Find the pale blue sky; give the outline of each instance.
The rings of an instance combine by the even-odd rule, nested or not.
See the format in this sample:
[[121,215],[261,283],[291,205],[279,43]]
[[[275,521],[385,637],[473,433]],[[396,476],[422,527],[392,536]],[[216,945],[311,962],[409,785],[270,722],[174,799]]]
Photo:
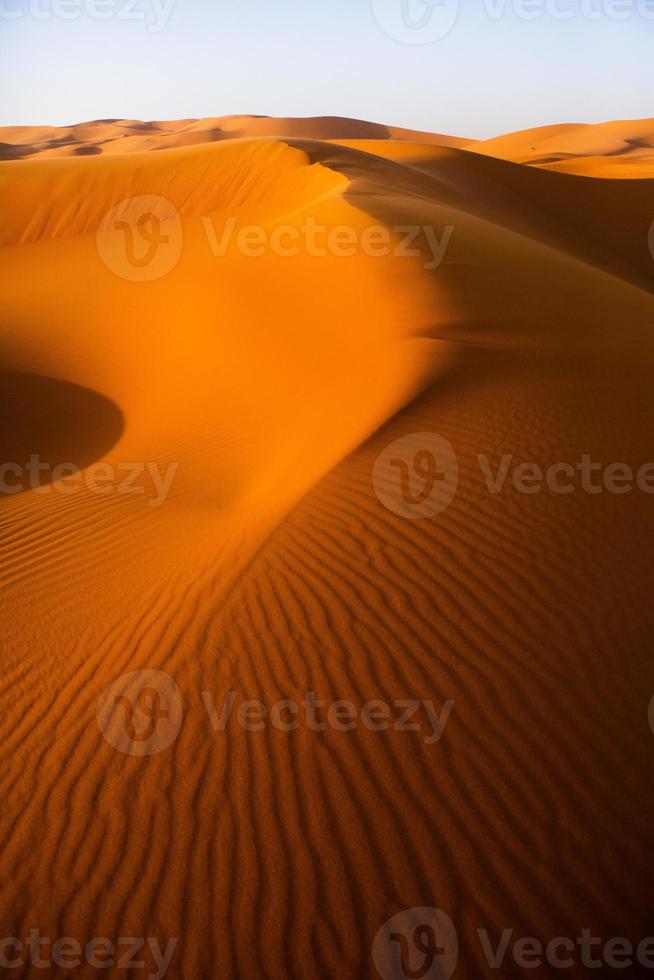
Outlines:
[[[387,34],[402,34],[402,2],[416,4],[408,13],[416,19],[431,12],[421,0],[173,0],[168,19],[156,10],[172,0],[0,0],[0,83],[3,93],[0,124],[65,124],[97,118],[169,119],[240,113],[292,116],[335,114],[477,138],[551,122],[577,122],[654,116],[654,0],[543,0],[540,18],[526,21],[515,5],[521,0],[460,0],[458,19],[447,35],[431,43],[405,43]],[[435,23],[456,0],[443,0],[431,13],[426,31]],[[414,42],[426,36],[410,25],[403,36]],[[504,14],[494,19],[488,12],[505,2]],[[524,10],[538,12],[539,0],[528,0]],[[145,19],[127,19],[129,4]],[[557,10],[574,12],[570,19],[558,19]],[[94,11],[112,15],[104,21],[90,16]]]

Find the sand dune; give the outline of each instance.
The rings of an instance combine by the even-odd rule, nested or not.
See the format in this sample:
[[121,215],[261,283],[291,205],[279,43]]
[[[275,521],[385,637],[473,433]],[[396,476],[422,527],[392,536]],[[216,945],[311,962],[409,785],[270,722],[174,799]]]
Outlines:
[[617,178],[646,178],[654,176],[654,120],[616,121],[599,124],[561,125],[540,127],[468,144],[475,152],[517,162],[589,176]]
[[68,127],[0,127],[0,160],[17,159],[28,157],[63,157],[130,153],[215,142],[233,138],[278,137],[372,140],[407,140],[429,145],[463,146],[470,142],[464,138],[444,136],[338,117],[279,118],[247,115],[164,122],[143,122],[131,120],[101,120]]
[[230,116],[160,122],[145,122],[134,120],[98,120],[66,127],[30,126],[0,127],[0,160],[122,154],[197,145],[237,138],[294,138],[330,140],[395,159],[428,163],[438,146],[464,148],[484,155],[558,171],[608,178],[650,178],[654,176],[654,120],[616,121],[598,124],[567,124],[538,127],[481,141],[448,135],[434,134],[339,117],[278,118],[263,116]]
[[[0,464],[38,456],[51,466],[41,485],[1,496],[3,617],[1,831],[5,881],[0,907],[7,936],[133,936],[180,937],[169,977],[376,978],[370,949],[381,924],[406,907],[438,907],[451,917],[459,937],[458,978],[524,975],[507,959],[500,974],[485,962],[477,934],[576,938],[583,929],[636,942],[651,934],[649,841],[654,762],[647,712],[652,693],[651,496],[636,487],[630,493],[520,493],[513,483],[489,493],[479,455],[496,471],[503,455],[542,467],[591,459],[638,468],[652,461],[653,271],[648,241],[653,180],[613,180],[549,172],[528,153],[604,162],[628,139],[649,140],[647,124],[577,127],[479,144],[341,120],[323,122],[233,118],[172,123],[106,122],[0,133],[9,160],[1,164]],[[301,702],[309,690],[324,702],[454,701],[444,737],[431,744],[417,731],[276,730],[212,729],[202,691],[220,705],[230,690],[240,700]],[[448,509],[415,521],[386,509],[374,491],[374,464],[391,443],[416,433],[436,433],[449,441],[458,460],[458,489]],[[164,670],[181,691],[183,723],[171,745],[144,758],[119,752],[97,727],[98,703],[122,674]],[[161,250],[161,268],[125,259],[140,227]],[[328,249],[317,249],[306,228],[342,229]],[[81,479],[49,480],[64,461],[78,465]],[[237,235],[249,227],[264,250],[251,255]],[[387,250],[362,246],[381,230],[388,234]],[[118,492],[129,471],[139,492]],[[405,227],[419,231],[406,255]],[[43,975],[29,964],[12,976]],[[567,975],[588,976],[578,959]],[[83,964],[75,976],[98,976]]]

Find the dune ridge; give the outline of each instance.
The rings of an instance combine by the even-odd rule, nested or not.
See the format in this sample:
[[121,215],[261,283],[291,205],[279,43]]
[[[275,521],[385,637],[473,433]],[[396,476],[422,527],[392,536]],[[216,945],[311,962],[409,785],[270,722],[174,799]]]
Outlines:
[[[0,908],[7,935],[132,936],[180,937],[171,977],[377,977],[370,948],[382,923],[406,907],[435,906],[449,913],[459,934],[458,977],[496,976],[482,955],[476,929],[549,938],[593,933],[637,942],[651,933],[652,866],[647,858],[654,763],[646,706],[653,692],[650,495],[489,492],[477,456],[548,466],[585,455],[638,468],[652,457],[653,270],[647,232],[654,180],[587,179],[465,148],[344,125],[277,134],[265,131],[279,123],[235,118],[236,139],[195,139],[194,120],[169,125],[163,145],[150,127],[86,124],[74,134],[80,146],[134,140],[128,153],[70,154],[73,144],[0,163],[0,202],[6,215],[0,257],[0,371],[7,380],[2,413],[20,412],[21,398],[57,388],[64,418],[86,416],[74,440],[50,450],[42,434],[49,402],[31,423],[32,441],[58,461],[67,449],[83,469],[144,461],[178,469],[165,504],[151,508],[145,495],[26,492],[0,499],[3,648],[0,677],[3,702],[0,833],[5,881]],[[409,732],[212,729],[201,693],[273,702],[314,693],[323,701],[453,700],[452,720],[437,745]],[[302,237],[292,256],[270,249],[254,259],[233,243],[218,257],[208,245],[206,219],[218,235],[228,223],[301,229],[309,218],[328,228],[385,228],[396,243],[405,225],[454,230],[442,263],[432,270],[424,237],[416,254],[313,254]],[[98,701],[117,677],[139,669],[166,671],[180,688],[185,713],[178,737],[168,749],[143,759],[120,753],[103,738],[95,718]],[[459,459],[458,491],[445,512],[413,522],[386,510],[373,490],[374,462],[393,440],[424,431],[446,437]],[[140,194],[164,197],[178,214],[181,247],[175,267],[155,281],[137,282],[111,272],[97,251],[106,211]],[[50,145],[53,132],[0,134],[11,146]],[[0,426],[2,462],[16,449]],[[524,975],[508,960],[501,976]],[[578,960],[567,974],[588,975]],[[582,138],[564,127],[556,139]],[[38,976],[28,964],[15,976]]]
[[30,126],[0,127],[0,160],[21,159],[32,156],[50,158],[107,154],[111,155],[210,143],[237,138],[278,137],[385,140],[412,140],[420,144],[441,145],[463,145],[470,141],[463,138],[425,133],[358,120],[336,117],[278,118],[262,116],[231,116],[169,122],[144,122],[132,120],[101,120],[65,127]]
[[627,121],[614,121],[596,124],[571,124],[540,127],[468,144],[475,152],[561,172],[612,178],[648,178],[654,176],[654,122],[650,119]]
[[112,119],[91,121],[71,126],[20,126],[0,127],[0,160],[45,159],[75,156],[118,155],[199,145],[240,138],[317,139],[346,144],[407,162],[412,155],[427,164],[437,147],[454,147],[548,170],[607,178],[644,179],[654,177],[654,124],[653,120],[619,120],[593,124],[573,123],[536,127],[483,140],[424,132],[341,117],[276,118],[266,116],[232,115],[162,122]]

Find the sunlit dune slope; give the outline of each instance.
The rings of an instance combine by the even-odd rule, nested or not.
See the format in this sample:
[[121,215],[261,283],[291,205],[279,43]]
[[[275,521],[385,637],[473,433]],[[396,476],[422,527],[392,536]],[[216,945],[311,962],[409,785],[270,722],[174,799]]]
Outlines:
[[[167,508],[173,536],[189,542],[189,526],[172,515],[177,500],[212,516],[230,534],[247,536],[286,506],[325,470],[379,425],[428,378],[437,345],[423,338],[429,331],[431,288],[417,263],[358,254],[345,261],[341,255],[310,256],[302,244],[298,255],[282,257],[272,247],[256,259],[238,249],[238,233],[254,223],[269,237],[280,224],[299,229],[306,220],[323,227],[349,226],[362,235],[372,220],[344,199],[347,178],[318,164],[310,165],[306,153],[274,141],[235,141],[220,147],[196,147],[121,158],[5,164],[1,188],[7,220],[2,258],[7,287],[2,296],[3,323],[8,324],[2,366],[85,385],[114,401],[127,420],[124,438],[116,449],[120,459],[184,458]],[[179,237],[180,258],[169,274],[153,282],[135,282],[117,275],[100,260],[98,237],[105,215],[125,199],[138,199],[150,194],[165,237]],[[8,507],[58,510],[57,499],[22,498],[7,502]],[[120,232],[109,232],[109,244],[120,253],[125,240]],[[157,525],[165,512],[144,514],[139,500],[136,513]],[[136,221],[138,213],[128,207],[119,214],[124,222]],[[253,511],[245,501],[252,493],[262,504]],[[155,537],[150,543],[155,551],[170,544]],[[125,501],[113,501],[105,518],[123,506]],[[168,406],[164,416],[155,408],[159,398]],[[125,579],[125,571],[117,565],[117,579]],[[227,255],[218,255],[224,237]],[[364,387],[375,395],[361,398]]]
[[654,124],[653,120],[618,121],[596,124],[570,124],[543,126],[503,135],[482,141],[417,131],[340,117],[283,118],[235,115],[173,121],[99,120],[65,127],[19,126],[0,128],[0,160],[34,159],[79,156],[111,156],[199,145],[241,138],[319,139],[333,141],[406,162],[412,157],[416,163],[429,167],[437,147],[465,148],[481,154],[542,168],[588,176],[629,179],[654,177]]
[[[373,978],[371,944],[382,922],[406,907],[435,906],[449,913],[459,934],[458,978],[497,977],[482,956],[477,933],[577,937],[583,928],[637,942],[651,932],[652,867],[648,860],[654,765],[647,710],[654,688],[651,587],[652,499],[647,493],[519,493],[509,476],[501,491],[489,491],[482,466],[576,464],[584,455],[637,468],[653,460],[654,266],[648,235],[654,181],[593,179],[549,172],[467,150],[333,128],[334,144],[297,131],[285,138],[241,138],[135,152],[15,159],[0,164],[0,204],[5,215],[0,253],[0,409],[21,425],[0,425],[0,464],[37,453],[55,463],[156,466],[164,489],[142,472],[135,481],[143,493],[112,493],[111,484],[30,488],[0,498],[2,608],[0,830],[5,880],[0,907],[6,935],[98,936],[180,937],[171,977]],[[219,707],[230,689],[242,700],[301,700],[309,690],[325,702],[424,699],[455,703],[443,739],[431,745],[416,731],[211,729],[201,692],[209,690]],[[165,670],[179,686],[185,711],[180,734],[171,747],[148,757],[125,756],[104,739],[95,720],[98,698],[121,674],[142,669]],[[377,499],[372,475],[376,460],[394,439],[433,432],[449,440],[458,461],[458,491],[446,511],[417,521],[398,516]],[[163,265],[153,270],[128,257],[139,231],[144,199]],[[94,123],[75,136],[96,146]],[[501,977],[525,975],[507,960]],[[578,962],[567,975],[587,976]]]
[[600,177],[645,178],[654,176],[654,119],[629,121],[615,121],[598,124],[577,124],[546,126],[508,134],[488,140],[471,143],[468,147],[478,153],[562,171]]
[[231,141],[220,148],[210,145],[111,158],[38,161],[29,159],[18,167],[5,164],[0,190],[5,218],[0,239],[3,246],[70,238],[95,232],[110,209],[124,200],[145,195],[165,197],[182,218],[240,211],[276,216],[314,205],[322,196],[346,187],[346,179],[319,166],[308,167],[304,155],[278,141]]
[[100,120],[67,127],[21,126],[0,128],[0,160],[19,159],[30,157],[60,157],[122,154],[200,144],[246,137],[289,137],[319,139],[409,140],[425,144],[462,146],[469,142],[467,139],[420,132],[363,121],[338,117],[281,118],[261,116],[229,116],[170,122],[144,122],[133,120]]

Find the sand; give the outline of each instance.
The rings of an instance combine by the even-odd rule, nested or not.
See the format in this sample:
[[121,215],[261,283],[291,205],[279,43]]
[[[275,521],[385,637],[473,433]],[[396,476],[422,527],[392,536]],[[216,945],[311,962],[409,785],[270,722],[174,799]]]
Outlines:
[[[624,936],[636,943],[652,933],[650,839],[654,757],[647,707],[654,692],[651,584],[652,496],[635,487],[629,492],[521,493],[510,479],[500,493],[489,492],[479,456],[496,472],[504,455],[542,467],[591,459],[638,468],[653,461],[654,261],[647,245],[654,180],[632,179],[648,159],[645,146],[614,156],[627,143],[651,144],[654,122],[555,128],[477,144],[344,120],[229,119],[172,123],[106,122],[0,133],[8,159],[0,165],[1,462],[76,463],[92,480],[2,496],[2,765],[0,825],[4,876],[0,912],[5,936],[92,937],[178,937],[170,978],[376,978],[371,945],[383,922],[407,907],[437,907],[449,915],[459,935],[458,978],[525,975],[508,957],[499,974],[485,961],[476,930],[536,937]],[[421,731],[341,730],[212,728],[203,691],[220,707],[228,692],[263,702],[346,699],[359,708],[372,700],[454,702],[443,737],[430,745]],[[376,461],[392,442],[418,432],[447,438],[458,459],[458,489],[447,510],[410,520],[383,506],[372,482]],[[119,751],[97,724],[98,705],[118,678],[137,670],[164,671],[179,687],[184,718],[171,744],[145,757]],[[121,233],[106,231],[108,211],[129,225],[135,214],[119,202],[145,195],[167,241],[159,270],[121,262]],[[318,254],[302,231],[308,224],[346,229],[356,244]],[[403,255],[401,227],[431,227],[447,246],[439,266],[424,234],[417,255]],[[237,246],[236,232],[254,224],[268,244],[256,257]],[[134,479],[139,495],[98,480],[97,464]],[[383,256],[361,246],[371,229],[387,229],[392,247]],[[280,226],[298,233],[293,255],[269,244]],[[211,251],[232,221],[236,229],[222,255]],[[10,975],[43,977],[44,970],[27,964]],[[171,481],[163,501],[152,474]],[[141,976],[114,965],[103,976]],[[588,976],[578,958],[567,976]],[[74,976],[97,976],[84,962]],[[47,976],[74,975],[53,965]]]
[[263,116],[228,116],[169,122],[144,122],[132,120],[102,120],[65,127],[0,127],[0,159],[22,159],[26,157],[61,157],[129,153],[221,141],[234,138],[287,137],[392,141],[416,141],[420,145],[464,146],[471,144],[469,139],[421,132],[339,117],[317,117],[282,119]]
[[468,144],[468,148],[479,153],[553,170],[607,178],[650,178],[654,176],[654,122],[650,120],[620,121],[597,124],[571,124],[540,127]]

